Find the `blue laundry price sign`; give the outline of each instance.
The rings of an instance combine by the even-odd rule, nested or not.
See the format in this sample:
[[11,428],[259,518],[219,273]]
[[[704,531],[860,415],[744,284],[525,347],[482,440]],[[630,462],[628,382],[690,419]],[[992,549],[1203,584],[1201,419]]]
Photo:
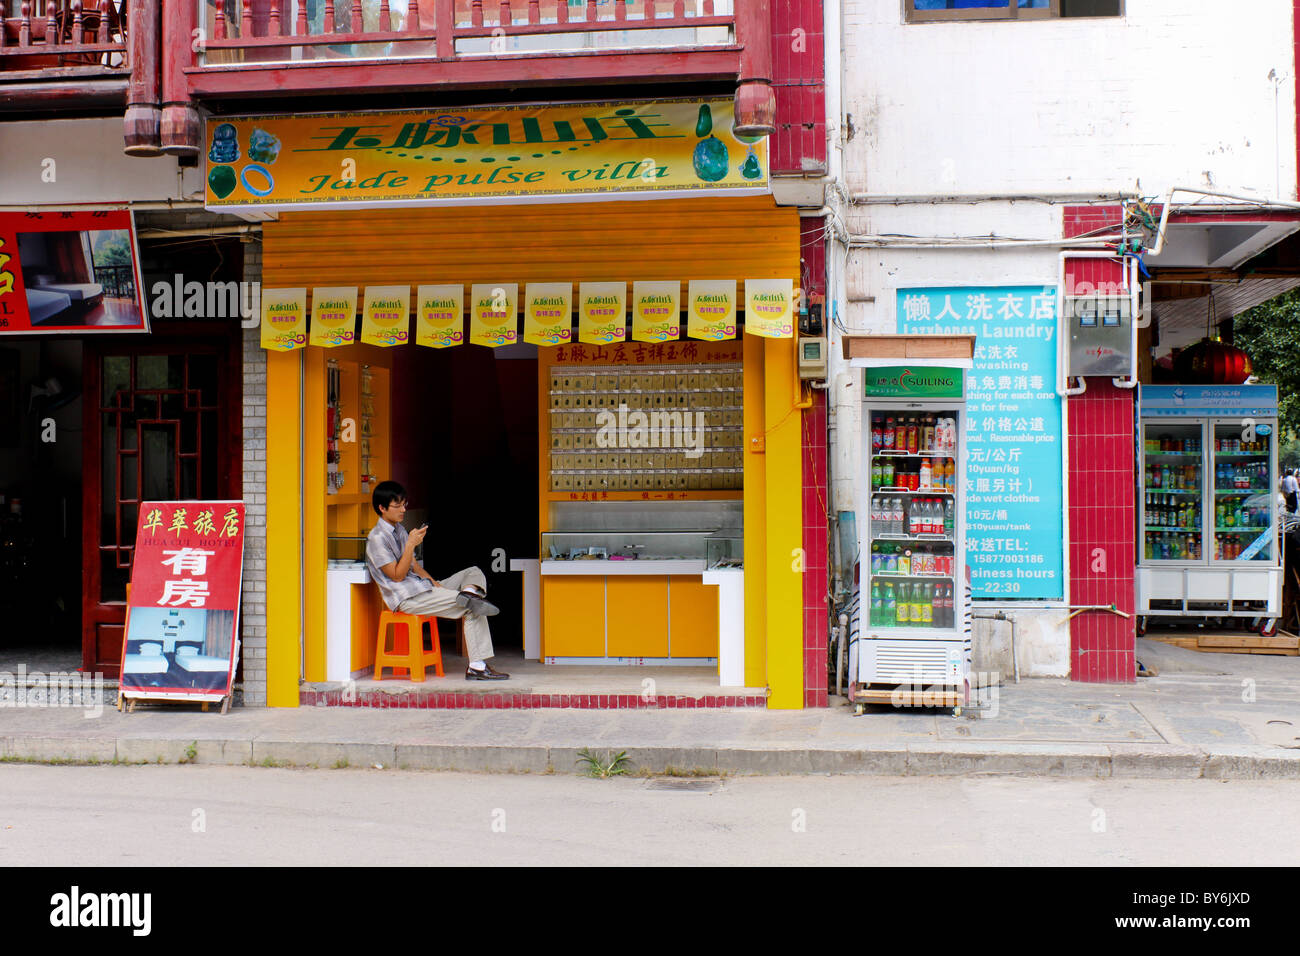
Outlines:
[[966,551],[975,599],[1060,600],[1064,598],[1062,427],[1061,401],[1055,390],[1057,367],[1057,298],[1054,286],[1002,287],[907,289],[898,291],[898,331],[903,334],[917,333],[977,336],[973,369],[967,378],[967,440]]

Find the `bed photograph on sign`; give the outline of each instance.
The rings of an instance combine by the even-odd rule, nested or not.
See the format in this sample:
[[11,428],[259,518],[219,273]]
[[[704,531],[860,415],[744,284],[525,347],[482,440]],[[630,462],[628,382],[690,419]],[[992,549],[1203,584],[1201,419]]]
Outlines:
[[116,230],[20,232],[17,236],[19,256],[31,326],[35,328],[61,328],[127,326],[140,326],[142,322],[135,289],[130,231]]
[[131,608],[121,678],[122,689],[149,692],[226,692],[231,672],[234,610],[216,610],[156,608]]

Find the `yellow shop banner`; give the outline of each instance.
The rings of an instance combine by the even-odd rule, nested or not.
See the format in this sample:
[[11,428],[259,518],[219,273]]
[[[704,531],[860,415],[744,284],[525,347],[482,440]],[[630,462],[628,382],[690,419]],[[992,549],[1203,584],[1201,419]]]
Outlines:
[[305,347],[307,343],[307,333],[306,288],[286,289],[265,289],[261,290],[261,318],[260,343],[262,348],[277,351],[286,351]]
[[357,286],[349,287],[317,287],[312,289],[312,310],[311,327],[308,341],[311,346],[332,347],[355,344],[356,340],[355,322],[358,296]]
[[572,283],[568,282],[528,283],[525,290],[523,341],[543,346],[565,344],[572,341]]
[[396,286],[380,286],[366,287],[363,309],[361,343],[385,347],[407,344],[411,341],[410,330],[410,285]]
[[416,344],[436,348],[444,348],[464,344],[464,284],[447,284],[443,285],[421,285],[417,287],[416,328]]
[[632,304],[632,339],[636,341],[655,343],[678,340],[680,336],[680,283],[676,281],[637,281],[633,283]]
[[744,283],[746,307],[745,322],[747,332],[765,337],[778,338],[793,338],[794,286],[792,279],[774,279],[748,280]]
[[737,284],[735,280],[690,280],[688,288],[688,334],[690,338],[707,341],[718,341],[736,338],[736,322]]
[[552,197],[647,194],[659,197],[708,194],[763,194],[769,192],[767,139],[735,136],[732,99],[686,99],[452,108],[419,111],[223,117],[209,121],[206,130],[206,206],[211,209],[272,209],[313,208],[325,204],[360,205],[515,202]]
[[517,326],[518,304],[518,285],[514,283],[486,283],[471,285],[469,343],[491,347],[513,344],[519,341]]
[[584,343],[607,344],[626,341],[627,282],[582,282],[579,286],[579,340]]

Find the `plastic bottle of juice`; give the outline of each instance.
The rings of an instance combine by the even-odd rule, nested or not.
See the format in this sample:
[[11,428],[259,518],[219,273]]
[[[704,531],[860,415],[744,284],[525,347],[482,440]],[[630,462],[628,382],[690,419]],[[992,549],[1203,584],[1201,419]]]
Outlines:
[[927,457],[922,459],[920,467],[919,478],[919,485],[922,489],[931,487],[933,478],[932,468],[930,459]]
[[894,450],[895,446],[895,423],[893,417],[887,418],[882,438],[883,442],[882,447],[886,450]]

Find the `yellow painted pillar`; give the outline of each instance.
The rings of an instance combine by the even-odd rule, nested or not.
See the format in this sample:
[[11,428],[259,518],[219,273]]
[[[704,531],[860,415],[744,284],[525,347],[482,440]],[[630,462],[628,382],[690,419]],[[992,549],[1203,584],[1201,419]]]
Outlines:
[[764,687],[768,686],[766,580],[767,557],[766,546],[766,457],[764,441],[765,416],[764,347],[762,338],[746,334],[743,338],[743,436],[744,446],[743,501],[745,592],[744,682],[747,687]]
[[302,599],[301,576],[303,484],[300,468],[301,435],[299,418],[303,349],[284,353],[268,351],[266,375],[267,438],[266,447],[266,606],[267,636],[266,662],[268,706],[276,707],[297,707],[299,701],[300,636],[302,631]]
[[802,585],[805,557],[802,550],[801,412],[794,406],[799,399],[798,379],[795,370],[795,341],[791,339],[764,339],[765,355],[766,475],[766,607],[769,707],[776,709],[801,709],[804,705],[802,601]]
[[326,411],[327,405],[326,350],[318,348],[304,349],[304,407],[303,502],[304,527],[303,543],[305,654],[305,680],[322,683],[326,677],[327,539],[326,516]]

